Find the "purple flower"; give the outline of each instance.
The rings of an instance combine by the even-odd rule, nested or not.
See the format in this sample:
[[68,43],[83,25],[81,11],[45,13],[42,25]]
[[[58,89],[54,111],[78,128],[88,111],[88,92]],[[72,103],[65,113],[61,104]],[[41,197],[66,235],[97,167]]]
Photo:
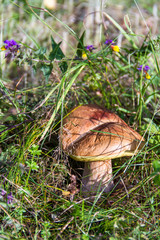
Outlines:
[[146,65],[143,70],[146,72],[151,68],[147,65]]
[[6,49],[11,48],[14,46],[16,46],[17,50],[18,48],[19,50],[20,46],[16,41],[12,39],[13,40],[5,40],[4,43],[6,44],[5,47]]
[[10,192],[7,196],[7,204],[11,204],[13,200],[12,192],[11,194]]
[[91,51],[95,49],[93,45],[88,45],[84,47],[87,49],[85,50],[88,50],[89,52],[93,52]]
[[1,189],[1,196],[5,196],[5,195],[7,192],[3,189]]
[[15,57],[17,53],[20,48],[20,46],[16,41],[12,39],[13,40],[6,40],[3,42],[7,45],[4,46],[5,49],[3,50],[7,50],[6,55],[5,53],[5,57],[11,57],[9,56]]
[[143,67],[143,65],[140,65],[137,69],[137,70],[142,71],[142,68],[144,72],[146,72],[151,68],[147,65]]
[[109,45],[113,43],[113,40],[109,39],[104,42],[106,43],[104,44]]
[[137,69],[137,70],[142,71],[143,65],[140,65]]

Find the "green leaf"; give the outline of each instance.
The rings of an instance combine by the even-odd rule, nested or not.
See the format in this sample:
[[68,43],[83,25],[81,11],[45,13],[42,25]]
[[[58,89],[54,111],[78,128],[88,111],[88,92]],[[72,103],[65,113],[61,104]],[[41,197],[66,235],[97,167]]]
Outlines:
[[153,160],[153,165],[154,171],[152,175],[156,175],[153,180],[154,180],[154,183],[160,186],[160,161],[156,160],[154,162]]
[[33,144],[29,150],[28,150],[31,154],[35,156],[36,155],[41,155],[41,152],[43,151],[39,150],[38,151],[39,146],[34,144]]
[[160,187],[160,174],[156,175],[158,176],[155,176],[154,180],[153,180],[155,184],[159,185]]
[[39,59],[42,60],[44,59],[44,56],[46,52],[46,48],[45,47],[41,47],[36,51],[34,52],[36,56],[38,56]]
[[82,235],[82,240],[89,240],[89,236],[85,234]]
[[32,161],[31,160],[31,164],[29,161],[26,161],[27,166],[31,168],[31,170],[39,171],[38,170],[39,167],[36,162]]
[[61,71],[63,74],[67,71],[68,67],[67,62],[65,61],[63,61],[59,63],[59,68],[60,66]]
[[50,63],[50,64],[41,63],[40,68],[44,75],[46,80],[48,80],[53,68],[53,64]]
[[84,50],[84,42],[83,44],[84,41],[85,31],[84,31],[81,36],[78,43],[77,48],[77,50],[76,55],[81,58],[82,57],[82,53]]
[[155,172],[159,172],[160,174],[160,161],[156,160],[154,161],[153,162],[153,167]]
[[[60,47],[61,42],[57,44],[54,40],[52,36],[51,35],[52,49],[52,50],[49,55],[49,58],[52,62],[54,59],[61,60],[65,57],[65,56]],[[63,61],[59,63],[59,67],[60,67],[62,73],[64,74],[67,70],[68,66],[66,61]]]
[[55,59],[60,60],[65,57],[65,56],[62,51],[60,47],[61,43],[61,42],[57,44],[54,40],[52,36],[51,35],[52,49],[52,50],[49,55],[49,59],[52,61]]
[[132,113],[133,112],[126,109],[119,107],[118,110],[122,112],[128,113]]
[[109,240],[118,240],[118,238],[116,237],[110,237]]

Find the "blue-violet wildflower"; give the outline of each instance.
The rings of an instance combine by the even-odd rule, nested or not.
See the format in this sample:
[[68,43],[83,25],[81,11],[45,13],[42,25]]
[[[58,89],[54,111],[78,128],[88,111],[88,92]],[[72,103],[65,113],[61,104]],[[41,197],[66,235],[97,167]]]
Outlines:
[[6,50],[5,58],[6,57],[15,57],[18,52],[20,48],[20,46],[16,41],[12,39],[13,40],[6,40],[4,41],[5,45],[0,49],[2,50]]
[[5,196],[7,192],[3,189],[1,189],[1,194],[0,192],[1,196]]
[[143,65],[140,65],[137,69],[137,70],[142,71]]
[[10,192],[7,196],[7,204],[11,204],[13,200],[12,192],[11,194]]
[[137,70],[142,71],[143,70],[145,74],[146,79],[150,79],[152,77],[148,74],[148,70],[150,70],[150,67],[147,65],[146,64],[143,68],[143,65],[140,65],[137,69]]
[[144,72],[146,72],[151,68],[147,65],[143,67],[143,65],[140,65],[137,69],[137,70],[142,71],[142,68]]
[[105,44],[108,45],[115,43],[112,41],[114,40],[109,39],[105,41]]
[[89,52],[93,52],[91,51],[95,49],[93,45],[88,45],[84,47],[87,49],[85,50],[88,50]]
[[147,65],[146,65],[143,70],[146,72],[151,68]]
[[115,45],[113,40],[109,39],[108,38],[105,42],[106,45],[110,45],[110,46],[114,52],[119,52],[120,50],[119,46]]

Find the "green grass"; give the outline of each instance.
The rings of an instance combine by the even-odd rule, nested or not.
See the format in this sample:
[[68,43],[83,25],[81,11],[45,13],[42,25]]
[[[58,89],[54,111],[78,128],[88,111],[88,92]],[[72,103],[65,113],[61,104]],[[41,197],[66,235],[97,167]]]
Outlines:
[[[159,148],[160,132],[159,124],[160,120],[159,108],[160,104],[160,74],[159,70],[160,52],[159,48],[160,40],[158,26],[156,33],[152,33],[152,25],[148,34],[146,34],[146,24],[150,14],[150,4],[147,15],[138,12],[140,18],[138,29],[133,17],[136,4],[130,5],[131,19],[129,14],[126,26],[116,19],[122,15],[126,15],[127,11],[121,10],[115,5],[114,10],[117,14],[116,18],[111,14],[103,16],[106,21],[111,20],[107,30],[102,23],[102,42],[97,43],[93,52],[86,52],[87,60],[80,58],[85,46],[95,41],[93,37],[86,42],[88,31],[83,37],[83,24],[81,20],[75,23],[67,22],[70,17],[76,17],[76,10],[78,6],[74,6],[75,12],[69,13],[66,4],[59,2],[56,10],[50,12],[44,10],[42,1],[28,1],[30,5],[34,5],[36,8],[27,5],[26,1],[5,1],[1,2],[0,16],[1,20],[1,48],[5,39],[13,39],[22,45],[20,51],[16,58],[8,62],[4,57],[4,51],[1,51],[0,84],[0,202],[0,239],[80,239],[84,240],[95,239],[99,240],[140,239],[159,239],[160,225],[160,152]],[[83,164],[78,164],[63,153],[60,145],[58,136],[64,118],[73,106],[89,103],[98,104],[115,112],[125,121],[142,135],[146,141],[145,146],[137,156],[113,160],[114,181],[116,188],[108,194],[99,193],[93,198],[83,198],[80,190],[81,176]],[[103,45],[107,35],[109,39],[115,39],[115,42],[120,41],[121,45],[119,53],[114,52],[109,46]],[[147,79],[144,72],[136,70],[141,64],[150,66],[149,74],[151,78]],[[10,192],[13,198],[9,204],[7,203]],[[140,6],[146,7],[142,0]],[[68,41],[63,37],[67,33]],[[123,36],[121,41],[119,36]]]

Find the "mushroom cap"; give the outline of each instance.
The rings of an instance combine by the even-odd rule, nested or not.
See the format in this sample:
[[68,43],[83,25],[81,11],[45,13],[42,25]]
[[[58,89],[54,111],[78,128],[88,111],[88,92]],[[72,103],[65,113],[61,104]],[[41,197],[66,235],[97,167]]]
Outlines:
[[115,114],[109,111],[93,105],[85,105],[74,108],[68,116],[64,120],[63,125],[63,129],[61,138],[62,146],[63,150],[68,154],[74,159],[78,161],[104,161],[110,159],[126,156],[131,156],[138,152],[142,148],[144,144],[144,138],[131,128],[119,117]]
[[79,106],[73,109],[67,116],[63,121],[63,135],[61,139],[62,143],[63,150],[67,150],[68,146],[75,141],[81,136],[91,130],[102,124],[110,122],[117,122],[121,123],[126,124],[122,119],[115,114],[98,106],[92,105],[85,105],[83,106]]

